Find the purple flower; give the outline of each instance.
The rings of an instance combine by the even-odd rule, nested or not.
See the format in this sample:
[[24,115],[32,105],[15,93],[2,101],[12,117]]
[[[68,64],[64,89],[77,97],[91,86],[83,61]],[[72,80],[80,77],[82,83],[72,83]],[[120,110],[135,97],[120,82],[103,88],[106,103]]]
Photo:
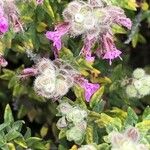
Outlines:
[[59,24],[59,25],[55,27],[55,31],[47,31],[45,35],[46,35],[46,39],[47,37],[48,39],[53,41],[53,46],[57,48],[57,50],[60,50],[62,48],[61,37],[69,31],[70,25],[67,23],[61,23],[63,24]]
[[9,25],[8,24],[8,20],[4,17],[0,17],[0,32],[3,34],[7,32],[8,30]]
[[109,64],[111,65],[112,64],[112,60],[118,57],[121,59],[122,59],[120,56],[120,55],[122,52],[115,48],[113,49],[115,50],[107,51],[106,51],[105,55],[104,53],[103,59],[109,59]]
[[125,27],[129,29],[131,29],[132,25],[132,23],[130,19],[126,17],[125,12],[124,14],[124,10],[119,7],[115,6],[109,6],[108,5],[107,10],[109,13],[110,15],[111,13],[112,22],[115,23],[116,23]]
[[115,22],[118,24],[123,26],[131,30],[132,24],[131,20],[129,18],[123,17],[120,17],[116,18]]
[[24,79],[31,76],[36,76],[38,73],[38,69],[34,68],[24,68],[26,69],[22,70],[21,74],[18,76],[23,79]]
[[115,44],[114,44],[112,35],[110,33],[106,33],[105,36],[104,34],[101,40],[102,44],[102,48],[101,52],[103,56],[103,59],[108,59],[109,61],[110,66],[112,64],[112,60],[115,60],[113,59],[120,57],[118,58],[122,59],[120,56],[122,52],[115,47]]
[[84,42],[84,45],[82,49],[81,50],[80,54],[81,54],[85,57],[88,62],[93,62],[95,58],[95,57],[92,56],[91,49],[95,43],[96,41],[96,39],[94,38],[90,39],[86,38]]
[[100,85],[98,84],[89,83],[87,80],[82,86],[84,88],[85,92],[85,98],[87,102],[89,102],[91,98],[92,95],[99,89]]
[[81,77],[75,77],[75,82],[81,86],[84,90],[84,93],[85,99],[88,103],[90,101],[91,97],[100,87],[100,85],[96,83],[89,83],[88,80]]

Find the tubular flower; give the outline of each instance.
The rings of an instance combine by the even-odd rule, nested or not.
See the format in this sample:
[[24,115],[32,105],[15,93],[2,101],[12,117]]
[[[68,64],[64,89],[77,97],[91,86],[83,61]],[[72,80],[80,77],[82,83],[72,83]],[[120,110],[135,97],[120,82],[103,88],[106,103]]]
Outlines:
[[87,79],[82,78],[78,77],[75,77],[75,82],[79,85],[84,89],[84,93],[85,99],[88,103],[89,102],[92,96],[100,87],[100,85],[96,83],[89,83]]
[[1,2],[0,5],[0,32],[3,34],[7,32],[9,28],[9,26],[12,26],[14,30],[14,32],[18,32],[22,30],[23,32],[23,28],[19,18],[19,12],[14,0],[5,0],[5,2]]
[[108,59],[109,61],[110,66],[112,64],[112,60],[118,57],[121,59],[122,59],[120,56],[122,52],[116,48],[112,38],[112,35],[108,33],[105,34],[107,35],[103,35],[101,40],[102,46],[102,50],[99,52],[102,53],[103,57],[103,59]]
[[[60,50],[62,46],[61,42],[61,38],[66,34],[71,34],[69,35],[76,37],[74,36],[82,35],[84,39],[85,39],[83,49],[82,47],[81,54],[85,57],[87,61],[93,61],[95,57],[92,57],[92,54],[91,49],[96,42],[100,43],[102,49],[98,49],[97,55],[104,59],[109,59],[111,64],[113,60],[119,57],[120,57],[121,51],[116,48],[114,43],[113,40],[113,36],[111,31],[112,25],[117,24],[126,27],[127,29],[131,29],[132,23],[130,19],[125,16],[124,10],[119,7],[109,4],[105,1],[101,0],[88,0],[88,2],[80,1],[75,0],[75,1],[69,3],[67,7],[65,8],[63,12],[64,24],[67,24],[67,29],[66,31],[66,26],[62,26],[62,22],[59,26],[63,27],[63,32],[57,28],[57,30],[53,31],[47,31],[46,37],[51,40],[53,41],[53,45],[58,49],[56,50]],[[107,36],[108,34],[111,35],[110,40]],[[93,44],[90,44],[92,40]],[[94,43],[93,41],[94,38]],[[101,53],[102,55],[99,54]]]
[[69,29],[69,24],[65,23],[63,23],[61,24],[57,26],[56,25],[55,31],[48,31],[46,32],[46,36],[48,39],[53,41],[53,46],[57,48],[57,50],[60,50],[62,46],[61,39],[61,37],[67,33]]

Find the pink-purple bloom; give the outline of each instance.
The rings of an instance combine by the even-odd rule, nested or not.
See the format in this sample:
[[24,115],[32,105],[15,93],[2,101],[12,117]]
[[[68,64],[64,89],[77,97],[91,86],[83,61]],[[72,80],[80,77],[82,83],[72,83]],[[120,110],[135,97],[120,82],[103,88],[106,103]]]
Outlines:
[[126,17],[125,13],[123,9],[119,7],[111,5],[106,2],[99,0],[89,0],[87,1],[89,2],[73,0],[75,1],[69,3],[63,12],[64,22],[64,23],[59,24],[55,29],[55,31],[47,31],[46,36],[49,40],[53,41],[53,45],[56,49],[56,51],[61,49],[62,45],[61,39],[65,34],[69,34],[74,37],[80,35],[82,35],[84,39],[84,44],[82,48],[80,53],[84,56],[86,60],[91,62],[94,61],[94,57],[92,56],[92,52],[91,50],[95,44],[98,44],[98,50],[95,52],[100,58],[109,60],[109,64],[111,65],[113,60],[117,58],[121,58],[120,56],[122,52],[116,48],[113,38],[112,29],[112,25],[117,24],[126,27],[127,29],[131,29],[132,23],[130,19]]
[[92,56],[91,48],[92,48],[96,41],[96,39],[94,38],[90,39],[86,38],[88,39],[85,39],[83,48],[81,50],[81,54],[85,57],[88,62],[93,62],[95,58],[95,57]]
[[53,46],[57,48],[58,52],[62,47],[61,37],[67,33],[69,29],[69,24],[67,23],[63,23],[55,27],[55,31],[48,31],[46,32],[46,36],[48,39],[53,41]]
[[0,17],[0,32],[3,34],[7,32],[9,27],[8,22],[8,20],[4,17]]
[[84,93],[85,99],[87,102],[90,102],[90,100],[92,96],[100,87],[101,86],[97,83],[89,83],[89,81],[88,80],[81,77],[75,77],[75,82],[79,85],[84,89]]
[[122,52],[116,48],[115,44],[114,43],[112,35],[110,33],[106,33],[106,34],[102,36],[101,41],[102,45],[101,43],[101,49],[97,51],[97,55],[100,57],[102,57],[102,59],[108,59],[109,61],[110,66],[112,64],[112,60],[113,60],[119,57],[121,60],[122,58],[120,56]]
[[38,74],[38,69],[34,68],[30,67],[32,68],[27,68],[23,69],[20,75],[18,76],[23,79],[28,77],[35,76]]

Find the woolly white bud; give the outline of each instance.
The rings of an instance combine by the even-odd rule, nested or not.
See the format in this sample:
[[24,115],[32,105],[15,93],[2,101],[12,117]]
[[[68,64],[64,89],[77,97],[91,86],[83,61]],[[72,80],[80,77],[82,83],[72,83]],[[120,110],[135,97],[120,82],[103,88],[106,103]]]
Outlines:
[[142,84],[150,87],[150,75],[145,75],[145,76],[140,79],[140,80],[142,83]]
[[134,70],[133,73],[133,77],[137,79],[138,79],[142,78],[145,74],[145,72],[142,68],[138,68]]
[[79,142],[83,139],[83,135],[85,135],[76,127],[72,127],[71,129],[67,130],[66,135],[68,141],[72,141]]
[[141,97],[142,95],[142,97],[150,94],[150,87],[146,86],[142,86],[138,91],[140,95]]
[[43,70],[44,71],[47,69],[51,70],[52,74],[53,72],[54,74],[55,70],[53,63],[48,59],[44,58],[43,59],[39,59],[41,60],[36,64],[37,68],[41,74],[42,72],[43,74]]
[[126,88],[126,94],[130,97],[137,97],[138,93],[136,89],[133,85],[128,85]]
[[143,85],[141,81],[139,80],[135,80],[134,79],[133,84],[137,90],[141,88],[142,88]]
[[63,117],[59,119],[56,125],[58,129],[64,128],[67,127],[67,123],[65,117]]
[[63,115],[65,115],[69,113],[71,111],[73,107],[67,102],[63,102],[62,104],[61,102],[57,108],[59,112]]
[[84,16],[82,14],[78,13],[75,15],[75,22],[80,23],[82,23],[84,19]]
[[44,97],[49,98],[52,96],[52,92],[54,91],[55,87],[55,79],[50,76],[41,75],[39,76],[35,79],[34,86],[34,88],[35,92]]
[[86,118],[87,118],[87,112],[86,111],[81,109],[77,107],[74,107],[71,112],[69,112],[66,116],[66,117],[69,122],[74,122],[72,123],[76,124],[82,121]]
[[56,82],[55,96],[54,94],[55,97],[60,97],[65,95],[68,91],[69,89],[68,85],[65,80],[61,79],[57,79]]

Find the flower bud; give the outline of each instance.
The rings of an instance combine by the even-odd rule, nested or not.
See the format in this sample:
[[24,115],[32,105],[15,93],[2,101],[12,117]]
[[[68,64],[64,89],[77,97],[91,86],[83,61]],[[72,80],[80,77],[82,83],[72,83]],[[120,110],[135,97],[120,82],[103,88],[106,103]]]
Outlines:
[[145,72],[142,68],[138,68],[134,70],[133,73],[133,77],[137,79],[138,79],[142,78],[145,74]]
[[150,87],[148,86],[142,86],[138,91],[139,93],[142,97],[150,94]]
[[48,73],[52,73],[56,70],[55,69],[53,64],[49,59],[43,58],[42,59],[41,58],[37,64],[36,63],[37,69],[38,69],[40,73],[44,73],[42,72],[48,69],[50,70],[48,71],[52,71]]
[[65,115],[69,113],[69,112],[73,110],[72,109],[73,107],[67,102],[63,102],[62,104],[61,102],[57,108],[59,112],[63,115]]
[[130,97],[137,97],[138,95],[138,93],[136,89],[133,85],[128,85],[126,88],[126,94]]
[[67,130],[66,135],[68,141],[80,142],[83,138],[83,134],[84,135],[77,127],[72,127],[71,129]]
[[134,87],[138,90],[138,89],[142,88],[143,85],[141,81],[139,80],[134,80],[133,83]]
[[76,107],[74,107],[71,112],[69,112],[66,116],[66,117],[69,122],[74,122],[72,123],[76,124],[82,121],[86,118],[87,118],[87,112],[86,111]]
[[64,128],[67,127],[67,123],[65,117],[63,115],[63,117],[59,119],[56,125],[58,129]]

